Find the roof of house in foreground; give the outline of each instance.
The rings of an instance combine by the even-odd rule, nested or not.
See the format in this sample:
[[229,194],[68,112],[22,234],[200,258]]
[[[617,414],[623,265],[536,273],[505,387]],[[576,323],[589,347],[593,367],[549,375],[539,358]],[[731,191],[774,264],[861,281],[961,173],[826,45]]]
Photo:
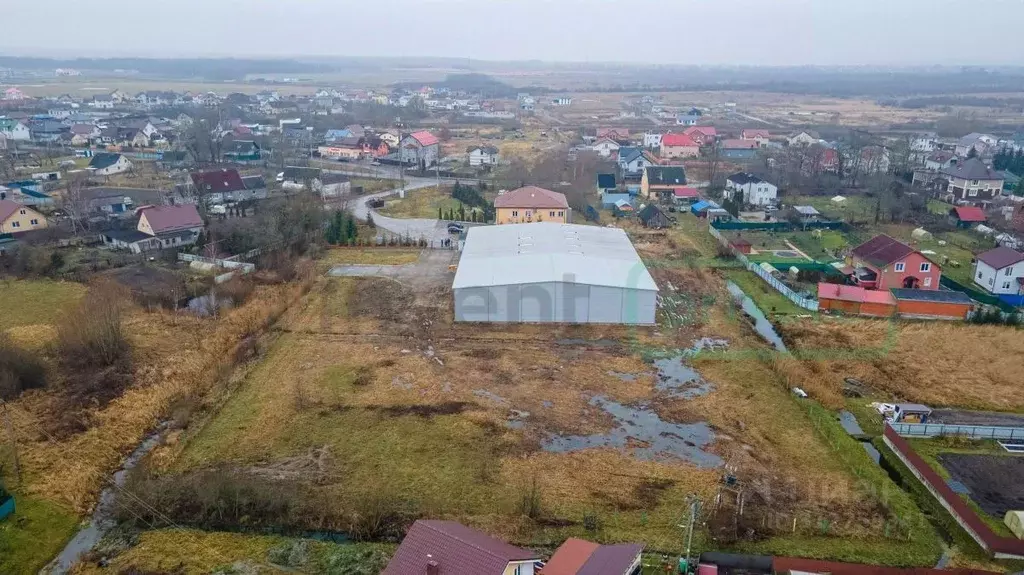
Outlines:
[[570,538],[559,547],[541,571],[541,575],[622,575],[632,566],[643,549],[643,545],[633,544],[601,545],[575,538]]
[[453,283],[453,289],[479,287],[561,282],[649,291],[658,291],[657,286],[623,229],[545,222],[520,224],[511,224],[470,228]]
[[916,251],[910,246],[885,234],[881,234],[852,249],[853,255],[875,266],[884,266],[902,259]]
[[382,574],[383,575],[404,575],[425,573],[428,562],[436,563],[442,575],[501,575],[509,562],[538,560],[539,556],[535,552],[513,546],[453,521],[427,520],[416,520]]

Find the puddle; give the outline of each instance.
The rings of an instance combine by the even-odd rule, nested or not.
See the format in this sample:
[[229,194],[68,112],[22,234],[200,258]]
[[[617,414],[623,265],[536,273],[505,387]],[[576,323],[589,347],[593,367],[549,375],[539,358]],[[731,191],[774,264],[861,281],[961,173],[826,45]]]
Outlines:
[[754,329],[760,336],[770,343],[778,350],[783,352],[787,351],[783,341],[774,328],[771,323],[753,301],[753,300],[746,295],[739,286],[729,280],[727,283],[727,289],[740,304],[743,311],[750,316],[754,323]]
[[521,429],[525,427],[526,422],[525,420],[530,416],[530,412],[521,410],[511,409],[505,424],[507,428],[516,429]]
[[611,376],[615,377],[625,382],[633,382],[637,381],[639,374],[626,373],[613,371],[608,371],[607,374]]
[[846,432],[851,435],[864,435],[864,432],[857,421],[855,416],[850,411],[843,410],[839,412],[839,420],[841,425]]
[[233,306],[231,298],[218,298],[213,293],[190,299],[189,299],[186,305],[188,311],[201,317],[208,317],[214,315],[220,310],[230,309]]
[[478,389],[473,392],[475,396],[482,397],[488,399],[497,403],[503,404],[507,403],[507,400],[501,396],[490,391],[482,389]]
[[544,400],[543,402],[542,400],[542,406],[545,408],[551,408],[555,405],[552,401],[548,400]]
[[606,433],[591,435],[567,436],[551,436],[542,447],[548,452],[571,452],[585,449],[605,447],[627,449],[636,457],[647,460],[654,460],[666,457],[673,457],[693,463],[701,467],[713,467],[722,465],[722,460],[718,456],[701,450],[713,441],[714,436],[709,426],[703,422],[691,424],[677,424],[663,421],[657,414],[643,407],[632,407],[619,404],[600,395],[590,399],[590,404],[602,409],[614,417],[617,427]]
[[868,454],[876,464],[881,464],[881,454],[871,443],[867,442],[861,442],[861,444],[864,448]]
[[654,360],[653,364],[657,370],[657,376],[655,384],[656,390],[665,393],[668,397],[690,399],[706,394],[714,389],[713,384],[703,379],[696,370],[684,363],[685,356]]

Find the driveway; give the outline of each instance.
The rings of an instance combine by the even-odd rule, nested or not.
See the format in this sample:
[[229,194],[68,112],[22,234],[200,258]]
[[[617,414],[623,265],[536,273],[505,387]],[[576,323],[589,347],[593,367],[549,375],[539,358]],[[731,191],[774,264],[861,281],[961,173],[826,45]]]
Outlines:
[[[382,215],[369,207],[368,203],[373,200],[388,197],[398,193],[399,189],[394,189],[363,196],[357,199],[352,209],[354,216],[363,221],[367,220],[368,214],[372,213],[375,225],[387,231],[400,236],[408,236],[415,240],[423,238],[430,242],[437,242],[450,237],[444,222],[434,219],[412,218],[394,218]],[[411,180],[406,183],[406,192],[436,185],[434,180]]]

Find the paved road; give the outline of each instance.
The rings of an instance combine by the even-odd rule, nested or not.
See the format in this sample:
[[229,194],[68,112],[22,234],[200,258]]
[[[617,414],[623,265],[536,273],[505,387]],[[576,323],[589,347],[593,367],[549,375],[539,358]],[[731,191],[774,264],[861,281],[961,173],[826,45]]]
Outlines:
[[[358,199],[352,211],[356,218],[365,221],[371,212],[376,225],[385,230],[401,236],[408,236],[414,239],[424,238],[429,242],[437,242],[450,237],[444,222],[434,219],[412,218],[393,218],[379,214],[376,210],[372,210],[367,204],[372,200],[397,194],[399,190],[395,189],[364,196]],[[412,190],[419,189],[435,185],[435,180],[411,179],[406,182],[406,193],[416,193]]]

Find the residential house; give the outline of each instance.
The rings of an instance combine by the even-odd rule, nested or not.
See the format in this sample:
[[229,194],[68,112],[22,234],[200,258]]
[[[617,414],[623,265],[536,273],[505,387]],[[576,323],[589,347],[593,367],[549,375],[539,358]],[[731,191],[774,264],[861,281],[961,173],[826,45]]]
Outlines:
[[323,171],[318,168],[287,166],[284,171],[277,176],[283,190],[298,191],[308,190],[319,194],[323,197],[336,197],[351,192],[351,181],[347,176]]
[[654,203],[649,203],[638,212],[637,216],[642,225],[647,228],[660,229],[671,227],[672,223],[669,219]]
[[789,146],[793,146],[806,147],[820,142],[820,139],[816,133],[807,131],[803,131],[787,139]]
[[144,206],[136,210],[139,217],[135,230],[113,230],[102,233],[104,244],[114,249],[122,249],[135,253],[168,248],[176,248],[194,244],[205,226],[195,206],[190,204],[170,206]]
[[325,132],[324,138],[325,142],[330,143],[336,142],[346,138],[356,137],[349,129],[330,129]]
[[243,199],[247,197],[245,183],[237,170],[232,168],[224,168],[218,170],[200,171],[190,173],[192,184],[196,192],[203,202],[211,204],[216,204]]
[[4,90],[2,100],[15,101],[25,100],[27,97],[21,90],[15,87],[11,87]]
[[673,199],[677,205],[683,206],[692,204],[700,199],[699,190],[696,188],[683,186],[685,187],[677,187],[673,189]]
[[778,192],[778,187],[753,174],[742,172],[727,177],[725,189],[723,193],[725,198],[739,202],[744,205],[763,207],[774,204],[777,200]]
[[951,168],[956,166],[958,162],[958,156],[952,152],[945,150],[937,150],[926,156],[924,164],[925,169],[938,171]]
[[607,158],[615,156],[620,148],[620,144],[614,140],[609,138],[601,138],[591,145],[592,150],[602,157]]
[[633,544],[600,545],[580,539],[570,538],[565,541],[555,552],[541,570],[539,575],[633,575],[641,571],[643,545]]
[[630,140],[630,133],[629,129],[623,128],[597,128],[596,133],[596,140],[599,140],[603,138],[608,138],[614,140]]
[[259,144],[252,140],[233,140],[226,145],[222,155],[226,161],[236,162],[240,163],[245,162],[259,161],[262,156],[262,150]]
[[760,145],[756,140],[730,139],[726,139],[720,143],[719,148],[721,157],[728,159],[746,160],[755,159]]
[[949,210],[950,221],[960,228],[969,228],[986,222],[987,218],[982,208],[970,206],[958,206]]
[[379,131],[376,135],[386,144],[391,148],[398,148],[400,141],[399,137],[397,134],[390,131]]
[[769,143],[770,139],[770,133],[768,130],[754,129],[744,129],[741,133],[741,140],[753,141],[757,142],[758,146],[763,147]]
[[0,234],[12,234],[46,228],[49,224],[44,216],[30,207],[8,199],[0,199]]
[[114,98],[110,95],[105,95],[101,94],[93,97],[92,101],[87,104],[91,107],[100,110],[109,110],[114,108],[116,104]]
[[663,135],[659,133],[648,132],[643,134],[643,147],[651,150],[655,149],[660,148],[662,140]]
[[911,152],[919,154],[929,154],[937,150],[938,142],[938,134],[934,132],[926,132],[913,135],[910,140],[910,148]]
[[684,134],[677,134],[671,133],[663,135],[660,153],[660,157],[664,159],[672,159],[696,157],[699,155],[700,145],[689,136]]
[[646,151],[640,148],[631,147],[629,148],[620,148],[617,162],[624,178],[628,178],[633,179],[641,177],[644,169],[648,167],[656,164],[655,159]]
[[867,289],[887,290],[895,288],[938,290],[941,273],[941,267],[910,246],[885,234],[881,234],[854,248],[851,252],[850,261],[844,271],[857,286]]
[[840,167],[840,160],[838,151],[836,149],[824,146],[820,144],[812,144],[806,147],[801,159],[801,172],[807,176],[815,176],[824,173],[838,174]]
[[72,136],[71,141],[72,145],[81,146],[89,145],[93,140],[99,138],[100,134],[100,130],[95,124],[73,124],[70,129]]
[[956,204],[987,204],[1002,194],[1003,176],[977,158],[969,158],[959,165],[942,170],[941,173],[949,180],[944,195],[945,201]]
[[1024,254],[1009,248],[1000,246],[977,255],[974,273],[974,282],[990,293],[997,295],[1024,295]]
[[535,575],[535,568],[541,557],[536,552],[512,546],[501,541],[452,521],[426,520],[416,520],[381,575]]
[[860,155],[860,160],[858,165],[861,173],[868,174],[888,173],[890,166],[890,153],[884,146],[872,145],[861,148]]
[[430,167],[440,161],[440,140],[428,131],[420,131],[409,134],[400,141],[400,160],[406,164],[415,164],[422,168]]
[[21,121],[8,118],[0,118],[0,132],[10,141],[27,141],[31,139],[31,131],[27,125]]
[[958,140],[955,148],[955,152],[957,156],[965,158],[969,155],[972,148],[978,156],[983,156],[988,155],[993,152],[998,142],[997,138],[991,135],[978,133],[971,133],[962,137]]
[[87,168],[92,174],[100,176],[107,176],[123,172],[129,170],[133,164],[124,155],[115,153],[96,153],[92,158]]
[[469,149],[468,152],[469,165],[474,167],[488,165],[486,166],[497,165],[499,161],[498,150],[495,146],[477,146]]
[[858,286],[834,284],[821,282],[817,286],[817,297],[819,304],[819,310],[823,313],[830,313],[839,312],[845,314],[860,315],[872,317],[890,317],[896,314],[897,302],[891,293],[887,290],[866,289]]
[[543,221],[548,222],[571,223],[571,215],[565,195],[560,193],[535,186],[526,186],[499,195],[494,201],[494,205],[496,212],[496,224],[539,222]]
[[167,150],[161,152],[159,160],[157,162],[161,168],[168,169],[181,168],[190,166],[195,163],[195,159],[191,152],[187,150]]
[[56,142],[60,140],[62,135],[69,132],[69,127],[59,121],[48,119],[42,119],[29,122],[29,128],[33,140],[40,142]]
[[683,133],[691,138],[700,146],[707,146],[712,144],[717,137],[717,131],[715,127],[699,126],[695,126],[684,129]]
[[552,106],[563,107],[570,106],[572,103],[572,98],[568,97],[560,97],[552,99],[551,104]]
[[644,169],[641,181],[641,193],[645,198],[670,200],[674,195],[674,190],[687,184],[685,169],[683,166],[649,166]]
[[689,114],[679,114],[676,118],[676,124],[686,126],[695,126],[699,123],[701,119],[701,115]]
[[364,147],[360,138],[353,136],[332,140],[329,144],[318,146],[318,153],[324,158],[342,161],[355,161],[368,154],[368,150]]

